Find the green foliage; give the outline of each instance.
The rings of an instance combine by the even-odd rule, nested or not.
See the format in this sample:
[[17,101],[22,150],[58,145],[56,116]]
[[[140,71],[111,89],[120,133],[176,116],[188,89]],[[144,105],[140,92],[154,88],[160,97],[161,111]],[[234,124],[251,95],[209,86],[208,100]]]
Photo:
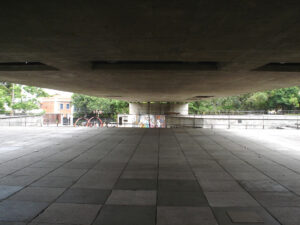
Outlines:
[[[6,113],[5,110],[5,105],[10,108],[15,110],[19,110],[23,112],[26,112],[34,109],[38,109],[39,107],[37,98],[40,97],[45,97],[49,96],[43,89],[36,87],[21,85],[4,82],[0,83],[0,113]],[[12,102],[13,97],[14,95],[14,102]]]
[[248,94],[240,95],[240,96],[217,98],[209,100],[199,101],[189,103],[189,113],[194,114],[204,114],[208,112],[240,111],[247,110],[251,111],[252,110],[294,110],[299,109],[300,95],[300,88],[296,86],[294,87],[277,89],[263,92],[259,92]]
[[192,114],[204,114],[210,112],[216,112],[233,110],[237,110],[240,108],[241,104],[241,97],[237,96],[233,96],[235,97],[227,97],[217,98],[209,100],[199,101],[189,103],[189,113]]
[[0,113],[5,113],[5,105],[10,106],[11,104],[11,95],[12,85],[8,83],[3,82],[1,83],[0,84]]
[[269,96],[269,108],[287,110],[291,110],[299,107],[299,103],[300,99],[299,91],[300,91],[299,87],[291,87],[289,88],[284,88],[280,89],[272,90],[268,92]]
[[115,118],[118,113],[128,113],[128,102],[117,100],[96,97],[79,94],[73,94],[72,97],[72,102],[75,108],[76,114],[75,112],[75,117],[94,115],[101,111],[102,116],[107,117],[111,117]]
[[12,107],[14,110],[20,110],[24,112],[29,111],[35,109],[39,109],[38,102],[36,99],[31,99],[29,100],[28,100],[24,102],[23,101],[15,103]]
[[243,104],[244,105],[244,109],[251,110],[264,110],[268,109],[268,94],[264,92],[258,92],[253,94],[247,98],[246,99]]
[[49,97],[49,94],[47,93],[42,89],[38,87],[30,86],[23,86],[23,88],[26,92],[31,94],[32,95],[33,95],[38,98],[39,97]]

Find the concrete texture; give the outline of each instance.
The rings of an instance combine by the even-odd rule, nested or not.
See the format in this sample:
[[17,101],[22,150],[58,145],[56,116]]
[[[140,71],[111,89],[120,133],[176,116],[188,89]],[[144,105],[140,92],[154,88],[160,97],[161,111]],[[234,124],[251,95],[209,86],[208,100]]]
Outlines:
[[186,103],[157,103],[149,102],[147,103],[129,103],[129,114],[138,114],[136,115],[143,114],[149,114],[160,115],[173,114],[188,115],[188,104]]
[[300,188],[299,179],[300,175],[299,130],[249,130],[171,129],[146,129],[108,128],[110,129],[44,127],[40,128],[11,128],[0,128],[1,137],[0,162],[0,224],[10,225],[16,224],[42,225],[46,224],[119,225],[231,225],[238,224],[259,225],[295,225],[300,223]]
[[13,82],[39,86],[92,95],[134,101],[191,101],[213,96],[233,95],[267,89],[300,85],[300,56],[299,33],[300,5],[298,1],[284,1],[279,0],[267,1],[256,0],[252,1],[193,0],[183,1],[125,1],[63,1],[59,0],[45,1],[29,0],[27,1],[6,1],[1,4],[0,23],[1,30],[0,43],[0,79]]

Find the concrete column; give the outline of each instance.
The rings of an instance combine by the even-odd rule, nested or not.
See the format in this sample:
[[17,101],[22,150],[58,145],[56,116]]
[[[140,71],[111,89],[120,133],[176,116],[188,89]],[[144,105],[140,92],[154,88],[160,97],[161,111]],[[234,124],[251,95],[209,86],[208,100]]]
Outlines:
[[170,106],[169,112],[174,113],[172,112],[179,113],[181,115],[188,115],[188,103],[170,103],[170,104],[169,108]]
[[184,115],[188,115],[188,103],[181,103],[171,102],[165,103],[156,102],[152,103],[129,103],[129,114],[147,114],[160,115],[175,114]]

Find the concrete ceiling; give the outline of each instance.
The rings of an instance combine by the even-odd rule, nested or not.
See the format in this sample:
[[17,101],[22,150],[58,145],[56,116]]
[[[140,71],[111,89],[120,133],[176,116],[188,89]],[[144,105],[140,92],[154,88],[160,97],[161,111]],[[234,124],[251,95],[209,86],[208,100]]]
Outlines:
[[190,101],[212,96],[226,96],[268,89],[300,85],[300,1],[258,0],[194,0],[164,1],[152,0],[144,1],[138,0],[128,1],[82,0],[20,1],[12,0],[1,2],[0,13],[0,80],[8,81],[98,96],[135,101]]

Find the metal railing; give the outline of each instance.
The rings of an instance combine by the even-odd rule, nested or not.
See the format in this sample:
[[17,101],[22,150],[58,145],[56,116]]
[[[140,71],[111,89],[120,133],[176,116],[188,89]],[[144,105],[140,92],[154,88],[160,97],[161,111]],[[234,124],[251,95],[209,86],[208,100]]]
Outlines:
[[[214,111],[204,112],[194,115],[250,115],[248,114],[255,115],[295,115],[299,114],[300,116],[300,110],[280,110],[274,111],[276,110],[270,111],[266,110],[262,110],[242,111],[244,110],[240,111],[224,110],[226,111]],[[193,115],[195,114],[190,114]]]
[[300,115],[213,115],[215,116],[209,115],[202,116],[196,115],[192,116],[180,116],[172,117],[172,123],[167,123],[167,127],[189,127],[214,128],[225,128],[229,129],[233,128],[252,129],[300,129]]
[[[117,127],[130,127],[153,128],[179,128],[183,127],[200,128],[223,128],[230,129],[232,128],[247,129],[300,129],[300,115],[286,114],[242,114],[219,114],[217,115],[166,115],[163,121],[159,121],[159,126],[156,119],[158,115],[144,115],[142,121],[140,119],[141,115],[127,115],[126,121],[119,122]],[[123,117],[126,117],[124,114]]]
[[[119,117],[116,123],[107,119],[103,119],[104,124],[103,127],[130,127],[153,128],[173,128],[180,127],[203,128],[224,128],[229,129],[233,128],[248,129],[300,129],[300,111],[294,110],[287,111],[281,111],[275,114],[267,113],[263,113],[259,114],[260,111],[233,111],[222,114],[212,114],[214,113],[198,115],[151,115],[145,114],[141,115],[125,114],[121,114],[122,120]],[[45,126],[45,118],[39,115],[20,115],[16,116],[0,116],[0,126]]]
[[5,116],[0,117],[0,126],[38,126],[42,126],[43,124],[43,117],[40,115],[16,115],[14,116]]

